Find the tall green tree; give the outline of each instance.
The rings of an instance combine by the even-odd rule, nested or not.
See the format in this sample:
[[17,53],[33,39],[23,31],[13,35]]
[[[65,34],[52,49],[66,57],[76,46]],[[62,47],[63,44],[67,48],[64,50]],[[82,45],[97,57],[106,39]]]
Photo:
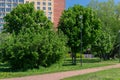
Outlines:
[[[86,8],[82,6],[78,5],[74,5],[76,6],[69,8],[69,9],[64,11],[60,19],[59,25],[58,29],[61,31],[63,31],[63,32],[68,38],[68,43],[67,43],[71,50],[74,56],[76,56],[76,53],[79,52],[80,52],[81,47],[81,43],[82,45],[83,50],[85,50],[88,48],[91,48],[91,46],[94,42],[95,41],[96,41],[97,32],[101,29],[101,23],[97,16],[96,17],[96,13],[92,10],[90,8]],[[76,57],[73,61],[73,64],[76,64]]]
[[[106,46],[105,45],[104,50],[107,45],[111,45],[113,47],[111,48],[107,48],[112,50],[108,52],[111,54],[108,54],[114,57],[114,54],[116,54],[115,50],[116,52],[116,42],[115,42],[118,32],[118,31],[120,28],[120,22],[119,17],[120,11],[119,9],[120,5],[119,3],[117,4],[114,3],[114,0],[108,0],[104,2],[100,2],[97,0],[91,0],[89,4],[88,3],[88,7],[92,8],[95,12],[96,10],[97,16],[101,19],[102,25],[102,29],[104,32],[104,34],[102,33],[101,35],[106,35],[106,38],[102,40],[105,42]],[[110,43],[109,43],[106,41],[108,36],[107,35],[109,34],[111,41],[110,39]],[[106,51],[102,53],[102,54],[106,53],[107,49],[106,50]],[[112,51],[112,55],[111,53]]]

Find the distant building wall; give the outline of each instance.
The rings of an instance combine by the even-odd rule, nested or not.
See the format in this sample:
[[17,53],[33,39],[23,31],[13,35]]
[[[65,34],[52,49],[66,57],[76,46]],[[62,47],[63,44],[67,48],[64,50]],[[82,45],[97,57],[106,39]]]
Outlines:
[[65,8],[65,0],[54,0],[54,24],[55,28],[57,28],[60,17],[62,13]]

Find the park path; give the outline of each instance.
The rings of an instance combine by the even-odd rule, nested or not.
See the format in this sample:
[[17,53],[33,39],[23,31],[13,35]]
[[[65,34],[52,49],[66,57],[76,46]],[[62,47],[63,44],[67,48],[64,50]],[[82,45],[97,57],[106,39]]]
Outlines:
[[39,75],[29,76],[17,78],[3,79],[0,80],[58,80],[69,77],[79,75],[90,73],[104,70],[115,68],[120,68],[120,64],[117,64],[115,65],[106,66],[102,67],[92,68],[80,70],[70,71],[64,72],[60,72],[47,74]]

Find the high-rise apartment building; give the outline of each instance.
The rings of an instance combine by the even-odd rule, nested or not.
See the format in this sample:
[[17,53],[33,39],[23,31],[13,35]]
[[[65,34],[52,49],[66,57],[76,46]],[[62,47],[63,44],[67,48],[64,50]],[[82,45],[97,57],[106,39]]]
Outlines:
[[45,14],[48,18],[50,20],[54,23],[55,30],[58,24],[59,20],[59,19],[63,10],[65,9],[65,0],[0,0],[0,27],[1,29],[4,23],[3,17],[8,13],[15,7],[19,4],[27,3],[32,2],[33,3],[36,10],[43,10]]

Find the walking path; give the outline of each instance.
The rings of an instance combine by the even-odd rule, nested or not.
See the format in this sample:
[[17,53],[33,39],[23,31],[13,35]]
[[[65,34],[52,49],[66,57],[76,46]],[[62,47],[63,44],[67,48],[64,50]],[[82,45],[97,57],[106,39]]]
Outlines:
[[109,69],[114,68],[120,68],[120,64],[117,64],[115,65],[106,66],[102,67],[92,68],[80,70],[73,71],[61,72],[54,73],[48,74],[39,75],[31,76],[17,78],[3,79],[1,80],[58,80],[69,77],[79,75],[90,73],[100,71]]

